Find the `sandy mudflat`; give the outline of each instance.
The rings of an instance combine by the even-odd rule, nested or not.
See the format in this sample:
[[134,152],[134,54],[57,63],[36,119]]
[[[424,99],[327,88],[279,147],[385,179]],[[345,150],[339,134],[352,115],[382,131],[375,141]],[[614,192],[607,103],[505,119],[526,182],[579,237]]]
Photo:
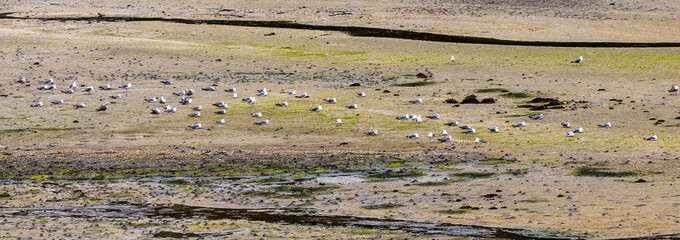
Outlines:
[[[448,43],[352,36],[341,32],[275,28],[184,24],[155,21],[45,21],[34,19],[1,19],[0,26],[0,179],[1,209],[0,237],[67,238],[149,238],[164,231],[205,237],[339,239],[412,238],[425,239],[453,237],[439,234],[342,226],[195,217],[60,217],[53,215],[14,215],[5,208],[82,207],[120,203],[165,204],[229,208],[309,208],[320,214],[528,229],[523,236],[571,236],[602,239],[679,233],[680,199],[680,93],[667,91],[680,83],[680,48],[560,48]],[[74,1],[12,1],[0,3],[0,11],[28,18],[113,16],[262,21],[280,20],[319,25],[358,26],[517,40],[552,41],[680,42],[679,4],[674,1],[512,1],[276,1],[202,1],[198,4],[179,1]],[[475,94],[478,100],[493,99],[489,104],[445,103]],[[180,104],[176,92],[194,89],[189,106]],[[168,105],[178,109],[175,113],[150,114],[152,109]],[[404,114],[421,115],[423,122],[395,119]],[[56,90],[38,90],[48,78],[53,78]],[[447,130],[455,141],[439,143],[440,131]],[[460,126],[469,124],[476,129],[476,134],[464,134]],[[569,138],[565,133],[581,126],[586,131]],[[222,101],[229,105],[222,115],[213,103]],[[144,99],[165,97],[167,103],[148,103]],[[78,83],[74,94],[62,93],[74,82]],[[293,90],[310,98],[296,98],[286,92]],[[188,117],[201,104],[201,117]],[[515,128],[511,124],[525,120],[527,127]],[[257,97],[254,105],[240,100],[247,97]],[[545,114],[542,120],[530,120],[529,115]],[[586,60],[580,64],[569,63],[581,55]],[[236,87],[237,99],[224,90]],[[261,88],[267,88],[268,96],[256,96]],[[107,111],[96,111],[105,102],[110,103]],[[658,135],[658,141],[644,141],[644,137]],[[376,137],[364,134],[373,129],[380,131]],[[90,93],[82,92],[88,85],[96,89]],[[253,124],[268,118],[270,125]],[[320,113],[308,110],[322,104]],[[161,80],[174,80],[172,85],[161,84]],[[597,126],[610,121],[611,129]],[[335,105],[323,101],[337,97]],[[187,128],[201,122],[202,129]],[[499,126],[499,134],[486,131]],[[132,82],[132,89],[118,88]],[[422,104],[408,103],[420,97]],[[419,139],[405,138],[417,132]],[[250,116],[261,111],[262,119]],[[356,103],[358,110],[344,107]],[[73,107],[84,101],[86,108]],[[440,119],[425,118],[439,113]],[[458,120],[459,126],[444,125]],[[286,101],[287,108],[274,105]],[[23,76],[28,83],[16,83]],[[51,104],[61,98],[65,104]],[[39,101],[43,107],[29,107]],[[99,89],[110,83],[111,90]]]

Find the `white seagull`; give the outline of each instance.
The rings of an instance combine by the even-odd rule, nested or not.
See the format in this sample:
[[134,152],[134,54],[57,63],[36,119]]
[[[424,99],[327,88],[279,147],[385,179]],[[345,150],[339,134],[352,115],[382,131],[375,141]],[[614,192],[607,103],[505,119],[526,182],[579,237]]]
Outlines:
[[654,136],[650,136],[645,138],[645,140],[654,141],[658,140],[658,138],[655,134]]
[[238,94],[237,93],[233,93],[233,98],[238,98]]
[[378,135],[378,130],[376,129],[372,130],[369,131],[365,133],[368,135],[373,136]]
[[359,92],[361,93],[357,93],[359,97],[366,97],[367,96],[365,92]]
[[189,128],[196,129],[201,129],[202,127],[201,123],[199,123],[189,126]]
[[27,81],[25,77],[22,77],[16,82],[22,84],[27,83]]
[[526,125],[526,123],[524,122],[518,122],[512,125],[514,127],[525,127]]
[[42,102],[38,102],[33,104],[32,103],[31,107],[42,107],[43,105],[43,103]]
[[472,129],[472,126],[470,125],[465,125],[458,127],[464,130],[468,130]]
[[53,78],[51,78],[46,80],[43,82],[46,84],[52,84],[54,82]]
[[570,128],[571,126],[572,125],[568,122],[565,122],[560,124],[565,128]]
[[397,117],[396,118],[396,119],[401,120],[411,119],[409,118],[409,114],[407,114]]
[[576,129],[575,129],[571,132],[578,133],[583,133],[584,131],[584,129],[582,128],[578,128]]
[[167,112],[171,111],[173,108],[171,105],[168,105],[164,107],[164,111]]
[[94,89],[94,87],[93,86],[89,86],[85,88],[82,92],[84,92],[91,93]]
[[488,128],[489,131],[493,133],[498,133],[499,131],[499,127],[495,127],[493,128]]
[[419,137],[418,133],[416,133],[412,134],[405,137],[412,139],[417,139]]
[[193,110],[196,111],[201,111],[202,110],[202,106],[200,105],[193,107]]
[[159,100],[159,103],[164,104],[162,103],[166,103],[166,99],[163,97],[162,96]]
[[182,96],[180,103],[184,105],[187,105],[192,103],[192,99],[188,99],[184,96]]
[[573,137],[574,136],[574,132],[570,131],[571,132],[567,132],[567,136],[569,137]]
[[440,119],[440,115],[439,114],[435,114],[433,115],[427,116],[427,118],[432,119]]
[[608,122],[598,125],[599,126],[605,128],[611,128],[612,126],[610,122]]
[[431,138],[435,137],[435,134],[431,132],[429,132],[427,136],[429,137],[427,138]]
[[194,117],[200,117],[201,116],[200,112],[195,112],[190,114],[187,116]]
[[571,61],[571,63],[575,63],[579,64],[583,62],[583,56],[580,56],[579,59],[577,59],[573,61]]
[[116,95],[111,96],[112,99],[121,99],[122,97],[122,95],[120,94]]
[[254,123],[257,125],[267,125],[269,124],[269,120],[267,119],[257,122]]
[[479,138],[475,138],[474,142],[477,143],[483,143],[483,140]]
[[77,87],[77,83],[75,82],[73,82],[70,86],[69,88],[71,89],[75,89]]
[[346,108],[351,109],[357,109],[358,107],[358,105],[357,104],[354,104],[346,106]]
[[310,110],[310,111],[317,112],[321,111],[323,109],[321,105],[319,105],[311,109]]
[[440,142],[448,142],[452,141],[452,137],[450,136],[446,136],[444,137],[439,139]]
[[410,103],[417,104],[422,103],[422,99],[420,98],[412,100],[411,99]]
[[104,103],[106,104],[100,106],[97,110],[98,111],[104,111],[108,110],[108,108],[109,102]]
[[215,114],[226,114],[226,110],[222,109],[223,110],[216,111]]
[[59,99],[52,102],[54,104],[63,104],[64,102],[64,100],[63,99]]
[[86,104],[85,102],[80,102],[82,103],[79,103],[75,105],[73,105],[77,108],[83,108],[87,105]]
[[256,101],[255,97],[247,97],[249,98],[245,98],[241,100],[244,101],[252,105],[252,103],[253,105]]
[[455,56],[452,55],[451,58],[451,62],[455,62],[456,60]]
[[309,97],[307,93],[303,93],[301,94],[296,96],[296,98],[308,98]]
[[182,96],[186,95],[186,92],[184,91],[180,91],[178,92],[172,93],[177,96]]
[[166,85],[172,85],[173,81],[171,80],[163,80],[160,82]]
[[202,90],[207,91],[216,91],[216,88],[213,86],[208,87],[202,88]]
[[103,90],[110,90],[112,89],[110,85],[111,84],[108,84],[98,87]]
[[73,88],[69,88],[69,89],[62,91],[63,93],[68,94],[72,94],[74,93],[74,89]]
[[460,123],[457,121],[452,121],[454,122],[449,122],[444,125],[451,126],[456,126]]
[[126,89],[126,90],[131,88],[132,86],[132,84],[131,83],[128,83],[121,85],[120,88],[125,89]]
[[226,92],[236,92],[236,88],[232,88],[234,87],[230,88],[229,88],[224,91]]
[[448,133],[445,129],[440,132],[440,136],[444,136],[449,134]]
[[473,128],[468,130],[467,130],[462,133],[466,134],[473,134],[477,131]]
[[149,103],[153,103],[157,102],[157,98],[155,97],[151,98],[145,98],[144,100]]
[[539,120],[543,119],[544,116],[541,112],[541,114],[528,117],[534,120]]
[[337,99],[335,98],[331,98],[323,100],[326,101],[328,103],[333,104],[337,103]]
[[671,92],[676,92],[680,90],[680,86],[675,85],[677,86],[672,86],[670,90],[668,91]]
[[226,120],[225,122],[225,119],[219,119],[221,120],[217,120],[217,124],[225,124]]
[[418,116],[415,118],[415,122],[418,123],[422,123],[423,121],[421,117],[422,116]]
[[152,114],[156,115],[161,113],[161,112],[158,108],[154,108],[151,110],[151,114]]
[[286,92],[289,94],[287,95],[296,95],[297,94],[296,91],[293,90],[291,91]]
[[218,107],[222,109],[224,109],[228,108],[228,104],[224,103],[224,101],[219,101],[221,102],[217,102],[213,104],[213,105]]
[[265,90],[258,93],[257,96],[259,96],[263,97],[268,95],[268,92],[266,90],[265,88]]
[[185,90],[185,94],[188,96],[191,96],[196,92],[192,89],[187,89],[189,90]]
[[288,104],[285,100],[284,102],[276,103],[276,106],[285,107],[289,106],[288,105]]
[[342,124],[342,120],[340,119],[336,119],[335,122],[335,124]]
[[260,112],[255,113],[251,114],[252,117],[260,118],[264,115]]

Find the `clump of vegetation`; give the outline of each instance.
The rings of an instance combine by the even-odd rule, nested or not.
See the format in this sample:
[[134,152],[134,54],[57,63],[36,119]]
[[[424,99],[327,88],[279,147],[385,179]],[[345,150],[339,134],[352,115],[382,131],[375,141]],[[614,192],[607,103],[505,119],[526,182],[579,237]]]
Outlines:
[[410,178],[423,176],[425,175],[421,170],[417,169],[401,169],[397,171],[389,170],[388,170],[384,172],[371,174],[367,175],[366,177],[370,179],[383,179],[404,178]]
[[448,210],[444,210],[438,211],[439,213],[449,215],[456,215],[465,214],[471,211],[468,209],[446,209]]
[[426,86],[436,84],[436,82],[420,81],[418,82],[412,82],[408,83],[394,84],[394,86],[399,87],[415,87]]
[[517,107],[524,108],[528,108],[531,110],[535,110],[556,109],[560,109],[564,108],[563,104],[565,103],[556,99],[550,98],[545,98],[537,97],[539,98],[535,98],[528,102],[533,104],[528,104],[520,105]]
[[265,191],[248,191],[243,194],[247,195],[272,198],[288,199],[289,198],[310,198],[315,195],[326,194],[330,193],[329,190],[338,188],[333,186],[304,187],[296,186],[277,186],[268,189]]
[[429,182],[416,183],[416,185],[421,186],[444,186],[449,184],[451,182],[447,181],[427,181]]
[[494,98],[485,98],[481,100],[480,103],[485,104],[491,104],[496,102]]
[[454,173],[449,175],[449,176],[454,178],[454,180],[459,181],[475,179],[491,178],[492,177],[497,176],[497,174],[489,172],[462,172],[460,173]]
[[533,96],[533,95],[528,93],[522,92],[509,92],[507,93],[499,95],[502,97],[509,98],[529,98]]
[[521,169],[511,169],[506,171],[505,173],[514,175],[515,176],[519,176],[524,175],[528,173],[528,168],[525,168]]
[[10,194],[6,192],[2,192],[4,193],[0,193],[0,199],[8,199],[12,197],[11,194]]
[[476,95],[472,94],[465,97],[461,102],[463,104],[477,104],[481,102],[478,100]]
[[586,167],[581,167],[576,170],[575,173],[576,176],[600,177],[625,177],[634,176],[638,175],[638,173],[629,171],[619,171],[621,172],[614,171],[610,171],[610,170],[606,168]]
[[501,158],[488,158],[486,159],[481,160],[477,163],[480,165],[491,165],[506,164],[515,163],[516,161],[517,160],[512,160]]
[[363,209],[371,210],[384,209],[389,209],[398,208],[403,206],[402,204],[390,203],[386,203],[384,204],[370,205],[362,206]]
[[485,89],[479,89],[475,90],[475,93],[491,93],[504,92],[502,93],[510,92],[509,90],[501,88],[489,88]]
[[443,102],[446,103],[453,104],[457,104],[459,103],[456,99],[450,98],[452,99],[447,99]]

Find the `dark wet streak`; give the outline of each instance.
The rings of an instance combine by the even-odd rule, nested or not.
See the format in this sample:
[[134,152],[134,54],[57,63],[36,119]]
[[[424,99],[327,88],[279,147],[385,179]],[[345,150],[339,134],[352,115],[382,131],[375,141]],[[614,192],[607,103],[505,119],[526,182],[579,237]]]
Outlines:
[[95,22],[99,21],[114,22],[118,21],[137,22],[149,22],[153,21],[186,24],[199,24],[232,26],[253,27],[297,29],[308,30],[331,31],[343,32],[351,36],[362,37],[367,37],[390,38],[437,42],[463,43],[472,44],[524,46],[549,47],[577,47],[600,48],[647,48],[680,47],[680,43],[676,42],[566,42],[544,41],[526,41],[479,37],[452,35],[380,28],[349,26],[317,25],[299,23],[287,21],[263,21],[229,20],[192,19],[176,18],[142,17],[125,17],[121,16],[111,17],[105,16],[97,17],[24,17],[12,16],[14,12],[0,13],[0,19],[27,20],[58,21],[80,21]]
[[[160,218],[189,219],[197,217],[209,220],[218,220],[225,219],[255,221],[261,221],[265,222],[336,227],[353,227],[380,230],[393,230],[425,235],[438,235],[464,237],[474,237],[512,239],[530,239],[519,234],[523,229],[499,228],[446,223],[424,222],[419,221],[336,215],[324,215],[315,213],[315,209],[305,208],[269,208],[247,209],[206,207],[182,205],[164,205],[115,203],[107,205],[48,207],[0,208],[0,218],[12,217],[51,218],[56,217],[93,218],[97,219],[108,218]],[[554,239],[579,239],[579,237],[567,236],[545,236]],[[162,234],[175,236],[177,233],[165,232]],[[531,239],[537,239],[533,235]]]

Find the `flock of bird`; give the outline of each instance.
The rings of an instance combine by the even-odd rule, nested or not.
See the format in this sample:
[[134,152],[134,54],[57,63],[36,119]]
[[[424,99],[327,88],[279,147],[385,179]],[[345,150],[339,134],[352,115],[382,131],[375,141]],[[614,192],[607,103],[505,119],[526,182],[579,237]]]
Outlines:
[[[180,98],[179,104],[188,105],[192,104],[192,98],[186,98],[192,96],[197,93],[192,89],[172,93]],[[151,114],[156,115],[163,113],[173,113],[177,112],[177,108],[167,104],[162,110],[158,108],[151,109]],[[416,124],[423,122],[422,115],[408,114],[395,117],[399,120],[414,120]],[[45,91],[58,89],[53,79],[49,79],[42,82],[46,85],[38,87],[38,90]],[[222,101],[212,104],[221,109],[213,113],[220,115],[225,114],[229,105]],[[143,98],[146,103],[159,103],[164,104],[168,101],[163,97],[155,97],[151,98]],[[443,137],[437,139],[442,142],[449,142],[453,140],[446,130],[442,130],[439,135]],[[202,105],[190,108],[195,111],[187,116],[195,118],[201,117]],[[473,134],[477,131],[470,125],[459,126],[464,134]],[[78,83],[73,82],[70,87],[62,92],[66,94],[75,94]],[[567,132],[567,137],[572,137],[576,134],[585,132],[583,128],[580,127]],[[287,94],[299,98],[310,98],[306,92],[298,95],[296,91],[288,91]],[[265,88],[257,90],[257,97],[264,97],[268,95],[268,90]],[[256,97],[247,97],[241,100],[251,105],[256,104]],[[228,88],[223,91],[233,94],[233,98],[238,98],[238,96],[236,88]],[[105,111],[109,109],[109,103],[108,101],[95,110],[100,111]],[[92,86],[87,86],[81,91],[85,93],[91,93],[96,89]],[[314,112],[319,112],[323,110],[323,105],[318,105],[308,110]],[[526,122],[523,121],[512,124],[511,126],[517,128],[526,126]],[[117,88],[127,90],[132,88],[132,83],[126,83]],[[323,100],[329,104],[335,104],[338,102],[337,98],[329,98]],[[265,119],[254,123],[255,125],[269,125],[269,119]],[[115,89],[109,84],[98,87],[101,90],[110,90]],[[412,104],[419,104],[423,103],[423,99],[419,98],[408,101]],[[197,123],[187,127],[193,129],[201,129],[203,124]],[[543,114],[528,117],[532,120],[540,120],[544,118]],[[490,133],[500,133],[499,127],[487,128]],[[286,101],[274,104],[279,107],[285,107],[289,106],[289,102]],[[604,128],[611,128],[613,124],[606,122],[597,126]],[[84,108],[87,106],[85,102],[81,102],[74,105],[75,108]],[[371,136],[378,135],[378,130],[374,129],[365,133]],[[414,133],[406,136],[407,138],[414,139],[420,138],[418,133]],[[255,118],[263,118],[262,112],[257,112],[250,115]],[[215,86],[202,88],[203,91],[217,91]],[[51,104],[64,104],[64,99],[53,100]],[[431,119],[440,119],[439,113],[425,117]],[[357,103],[345,106],[348,109],[358,109]],[[672,86],[669,92],[678,92],[680,88],[679,86]],[[36,102],[30,107],[41,107],[45,104],[41,102]],[[23,77],[16,82],[22,84],[28,83],[27,79]],[[167,85],[173,85],[172,80],[164,80],[160,83]],[[448,126],[457,126],[459,125],[457,121],[445,123]],[[654,141],[658,139],[656,135],[644,138],[647,140]],[[583,55],[580,58],[571,62],[579,64],[583,62]],[[122,99],[122,94],[109,96],[113,99]],[[571,128],[570,122],[560,123],[565,128]],[[357,97],[365,97],[368,95],[364,92],[358,92]],[[216,124],[226,124],[226,119],[219,119]],[[433,132],[429,132],[426,137],[433,138],[436,136]],[[480,143],[485,142],[479,138],[475,138],[474,143]],[[342,119],[336,119],[334,124],[342,124]],[[455,58],[453,55],[450,60],[455,63]]]

